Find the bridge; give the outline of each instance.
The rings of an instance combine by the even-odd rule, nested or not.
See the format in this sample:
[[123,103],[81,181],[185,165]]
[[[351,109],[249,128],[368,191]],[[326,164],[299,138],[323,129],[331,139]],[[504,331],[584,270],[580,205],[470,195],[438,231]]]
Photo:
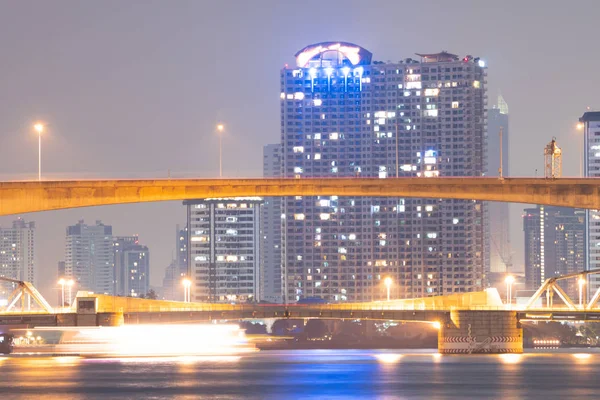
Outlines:
[[[432,323],[438,327],[438,349],[440,353],[451,354],[470,353],[521,353],[523,349],[522,321],[600,321],[600,309],[597,304],[600,297],[600,288],[586,304],[580,299],[579,305],[573,302],[557,282],[569,279],[582,279],[584,275],[597,274],[599,269],[547,279],[525,307],[515,307],[511,304],[503,304],[496,289],[488,289],[484,291],[411,299],[357,303],[321,304],[236,304],[194,303],[134,298],[99,294],[83,291],[78,292],[73,307],[52,309],[30,283],[9,280],[17,285],[9,305],[0,312],[0,325],[36,327],[47,326],[69,327],[84,326],[114,326],[134,324],[164,324],[221,321],[297,319],[393,320]],[[25,296],[32,296],[37,310],[24,302]],[[535,304],[545,291],[547,300],[545,305]],[[553,303],[551,293],[558,294],[562,304]],[[21,299],[21,311],[13,306]]]
[[538,204],[593,209],[600,209],[600,181],[593,178],[561,178],[555,179],[533,178],[486,178],[472,177],[450,178],[392,178],[384,179],[355,177],[349,178],[254,179],[190,179],[114,180],[34,181],[22,181],[0,182],[0,215],[5,215],[71,208],[117,204],[210,198],[262,196],[357,196],[456,199]]

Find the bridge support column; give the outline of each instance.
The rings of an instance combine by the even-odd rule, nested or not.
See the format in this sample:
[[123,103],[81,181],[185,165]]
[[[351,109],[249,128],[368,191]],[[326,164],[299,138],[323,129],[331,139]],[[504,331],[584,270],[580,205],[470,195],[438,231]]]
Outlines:
[[490,354],[511,353],[523,353],[523,333],[515,311],[451,311],[439,330],[438,339],[438,349],[441,354],[467,354],[486,353]]

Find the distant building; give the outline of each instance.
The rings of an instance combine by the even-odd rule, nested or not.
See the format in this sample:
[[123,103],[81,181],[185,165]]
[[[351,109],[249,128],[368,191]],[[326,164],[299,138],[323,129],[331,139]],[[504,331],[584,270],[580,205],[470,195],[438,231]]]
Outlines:
[[[12,222],[12,227],[6,228],[0,227],[0,276],[12,279],[31,282],[35,284],[36,278],[35,251],[35,222],[28,222],[20,218]],[[14,285],[0,282],[0,302],[4,302],[11,293]]]
[[[263,210],[261,216],[262,243],[261,282],[261,299],[266,301],[279,303],[282,302],[282,289],[283,285],[282,276],[282,267],[281,202],[281,197],[266,197],[264,200]],[[268,178],[276,178],[281,177],[281,151],[282,149],[280,144],[270,144],[263,147],[263,177]]]
[[[584,177],[596,178],[600,177],[600,112],[586,112],[579,120],[583,124],[584,146],[583,151],[584,157],[583,164],[583,173]],[[587,241],[585,261],[586,270],[591,270],[600,268],[600,221],[600,210],[586,210],[586,235]],[[588,290],[591,297],[600,287],[600,275],[595,274],[588,277]]]
[[184,202],[188,210],[188,214],[190,269],[192,284],[191,293],[192,301],[222,302],[237,301],[241,302],[259,300],[260,290],[259,286],[260,266],[260,218],[262,198],[236,198],[234,199],[219,199],[189,200]]
[[[396,62],[377,62],[368,50],[352,43],[324,42],[307,46],[296,54],[296,65],[283,68],[280,73],[281,136],[282,140],[282,176],[288,178],[367,177],[371,178],[418,177],[431,180],[436,177],[483,176],[487,162],[486,95],[487,72],[484,60],[469,55],[462,57],[446,52],[422,54]],[[333,196],[288,197],[282,200],[285,291],[284,296],[289,303],[312,297],[320,297],[329,301],[367,301],[385,299],[384,278],[392,277],[391,295],[396,298],[413,298],[482,290],[485,285],[485,265],[488,258],[485,246],[486,204],[480,201],[450,200],[411,198],[341,197]]]
[[163,297],[168,300],[184,301],[184,295],[182,283],[184,278],[189,275],[188,271],[190,267],[189,263],[188,246],[188,230],[187,226],[181,230],[178,224],[176,230],[175,244],[176,248],[175,254],[175,258],[165,270],[162,287]]
[[113,241],[115,284],[115,294],[121,296],[141,297],[147,294],[150,288],[150,267],[149,263],[150,257],[148,247],[139,244],[138,236],[127,236],[125,237],[114,237]]
[[74,290],[89,290],[97,293],[114,294],[114,264],[112,227],[97,221],[95,225],[86,225],[82,219],[75,225],[67,227],[66,233],[65,256],[65,267],[64,272],[65,278],[73,279],[75,283]]
[[[486,175],[491,177],[495,177],[499,176],[499,170],[501,166],[500,159],[500,146],[502,146],[502,175],[506,177],[510,176],[509,161],[509,120],[508,105],[499,94],[497,104],[488,110],[488,167]],[[509,203],[501,202],[490,202],[488,207],[489,215],[489,242],[485,245],[489,246],[490,264],[490,272],[495,273],[507,273],[512,266],[512,259],[509,235],[510,229],[509,222],[510,218],[509,213]],[[500,130],[502,130],[502,141],[500,144]]]
[[[525,209],[523,221],[525,252],[525,261],[526,289],[537,290],[545,280],[551,277],[569,274],[584,270],[585,252],[585,210],[550,206],[537,206],[539,207]],[[571,298],[576,301],[578,297],[578,287],[575,278],[560,283],[563,288]]]

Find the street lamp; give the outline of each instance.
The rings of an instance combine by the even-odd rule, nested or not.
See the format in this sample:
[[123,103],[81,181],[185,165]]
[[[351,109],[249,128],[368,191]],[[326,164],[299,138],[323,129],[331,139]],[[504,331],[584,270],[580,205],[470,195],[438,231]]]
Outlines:
[[38,180],[41,181],[41,136],[44,130],[44,125],[40,123],[36,123],[34,126],[34,130],[38,133]]
[[512,275],[508,275],[505,279],[505,282],[507,286],[507,296],[506,300],[507,304],[512,305],[512,286],[515,281],[515,279]]
[[188,303],[191,302],[191,280],[187,278],[186,277],[183,281],[184,291],[184,302]]
[[586,279],[582,276],[578,279],[579,289],[579,306],[582,307],[583,305],[583,299],[584,295],[583,292],[583,288],[586,283]]
[[74,282],[75,283],[73,279],[69,279],[71,280],[67,281],[68,290],[69,306],[72,306],[72,287],[74,286]]
[[387,301],[390,301],[390,289],[393,282],[391,277],[387,277],[384,279],[384,283],[386,287],[387,291]]
[[59,285],[61,285],[61,303],[60,307],[62,308],[64,307],[65,299],[65,290],[64,292],[65,287],[65,283],[66,283],[65,279],[61,278],[58,282]]
[[222,177],[222,134],[224,130],[224,125],[222,124],[217,124],[217,129],[219,137],[219,177]]

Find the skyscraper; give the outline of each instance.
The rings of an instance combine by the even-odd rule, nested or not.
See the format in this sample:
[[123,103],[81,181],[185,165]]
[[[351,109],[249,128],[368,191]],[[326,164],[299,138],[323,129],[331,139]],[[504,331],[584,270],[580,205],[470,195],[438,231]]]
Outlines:
[[115,284],[115,294],[121,296],[139,297],[148,294],[150,283],[149,252],[148,247],[139,244],[138,236],[127,236],[125,237],[114,237],[113,241]]
[[75,225],[67,227],[66,234],[65,259],[65,278],[74,279],[77,290],[89,290],[99,293],[114,294],[113,245],[112,227],[97,221],[95,225],[86,225],[82,219]]
[[[0,228],[0,276],[12,279],[27,281],[35,284],[36,275],[35,256],[35,222],[25,222],[25,220],[19,218],[12,223],[12,227],[8,228]],[[0,301],[6,300],[13,288],[13,284],[0,283]]]
[[[499,176],[499,170],[502,166],[502,176],[510,176],[509,165],[509,121],[508,106],[500,94],[498,97],[497,104],[488,110],[488,167],[486,175],[491,177],[495,177]],[[488,204],[489,220],[489,236],[490,272],[495,273],[504,273],[509,271],[512,266],[512,259],[509,236],[510,229],[509,222],[509,204],[500,202],[492,202]],[[502,164],[500,161],[500,154],[502,154]],[[500,132],[502,129],[502,136],[500,139]]]
[[[536,206],[538,207],[525,209],[523,221],[525,252],[525,270],[527,290],[537,290],[545,280],[551,277],[569,274],[584,270],[585,240],[585,210],[551,206]],[[568,280],[559,283],[572,299],[577,299],[578,293],[578,288],[576,280]]]
[[[486,73],[484,61],[471,56],[461,57],[446,52],[418,55],[420,61],[409,58],[395,63],[372,62],[372,53],[352,43],[326,42],[308,46],[296,54],[297,66],[281,70],[282,171],[284,178],[358,176],[386,179],[396,177],[483,176],[486,160]],[[285,298],[289,301],[318,296],[334,301],[366,301],[385,298],[384,278],[390,276],[394,282],[391,291],[393,297],[416,297],[482,290],[484,275],[484,205],[478,201],[426,199],[320,196],[287,198],[282,203],[284,231]]]
[[[261,214],[262,247],[261,278],[261,299],[278,303],[282,301],[282,277],[281,254],[282,250],[281,245],[281,198],[277,197],[266,197],[264,200],[263,210]],[[263,176],[267,178],[281,177],[281,144],[270,144],[263,147]]]
[[192,301],[226,302],[231,301],[250,301],[259,300],[260,252],[260,217],[262,198],[236,198],[234,199],[217,199],[189,200],[184,202],[188,210],[188,214],[190,269],[192,284],[191,291]]
[[163,294],[165,299],[172,300],[184,301],[184,295],[182,283],[184,278],[189,275],[188,270],[190,268],[188,252],[188,227],[181,229],[178,224],[176,227],[175,244],[175,258],[165,270],[165,274],[163,280]]
[[[600,112],[587,112],[579,119],[583,126],[583,173],[584,177],[596,178],[600,177]],[[585,261],[586,270],[596,269],[600,268],[600,211],[596,210],[586,210],[586,254]],[[600,288],[600,275],[590,275],[588,278],[588,289],[591,296]]]

